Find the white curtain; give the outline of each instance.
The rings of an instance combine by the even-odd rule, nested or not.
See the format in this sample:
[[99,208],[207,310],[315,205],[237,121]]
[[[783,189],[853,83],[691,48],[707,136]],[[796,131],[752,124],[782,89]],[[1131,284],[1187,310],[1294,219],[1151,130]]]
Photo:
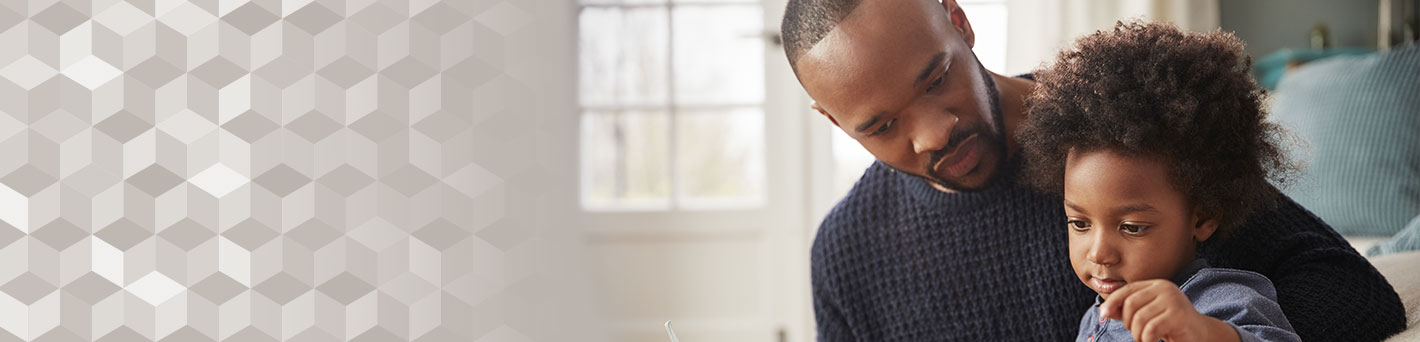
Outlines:
[[1137,18],[1155,21],[1171,22],[1185,30],[1199,32],[1211,31],[1219,28],[1219,11],[1218,0],[1007,0],[1008,12],[1008,30],[1005,74],[1012,75],[1029,72],[1054,59],[1055,55],[1061,48],[1069,46],[1076,38],[1099,30],[1112,28],[1116,21]]

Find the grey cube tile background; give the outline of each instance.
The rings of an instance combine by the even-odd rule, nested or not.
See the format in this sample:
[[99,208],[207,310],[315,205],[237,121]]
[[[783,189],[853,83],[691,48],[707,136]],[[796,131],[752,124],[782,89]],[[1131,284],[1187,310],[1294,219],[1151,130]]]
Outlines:
[[473,152],[480,126],[473,101],[502,74],[503,55],[481,53],[474,38],[512,35],[529,26],[531,8],[508,0],[4,0],[0,6],[0,146],[0,341],[464,341],[527,340],[522,332],[503,323],[500,308],[514,303],[498,290],[518,280],[475,270],[527,241],[504,233],[482,233],[492,224],[475,204],[502,196],[501,179],[525,170],[496,167],[509,156]]

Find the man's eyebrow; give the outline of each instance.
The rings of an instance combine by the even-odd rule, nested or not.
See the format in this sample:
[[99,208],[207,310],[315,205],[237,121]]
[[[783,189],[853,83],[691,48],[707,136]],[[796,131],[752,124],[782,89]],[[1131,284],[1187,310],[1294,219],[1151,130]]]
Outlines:
[[887,112],[880,112],[869,118],[869,120],[855,127],[855,131],[860,133],[866,131],[878,122],[883,116],[887,115]]
[[946,52],[940,52],[933,56],[931,60],[918,76],[914,82],[914,87],[918,84],[927,79],[937,67],[939,65],[943,62],[946,56]]

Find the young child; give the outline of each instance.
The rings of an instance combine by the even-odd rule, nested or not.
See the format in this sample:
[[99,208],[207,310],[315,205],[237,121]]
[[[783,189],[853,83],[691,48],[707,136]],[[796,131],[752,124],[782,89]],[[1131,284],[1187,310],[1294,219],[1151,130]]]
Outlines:
[[1025,178],[1039,189],[1062,195],[1071,263],[1080,281],[1100,295],[1082,320],[1077,341],[1299,341],[1276,301],[1273,284],[1262,275],[1244,270],[1212,268],[1195,254],[1199,243],[1223,238],[1252,212],[1274,204],[1280,194],[1268,181],[1284,182],[1294,170],[1277,143],[1279,128],[1265,121],[1260,101],[1262,93],[1249,74],[1250,61],[1238,40],[1223,31],[1204,34],[1184,33],[1166,24],[1118,23],[1112,31],[1102,31],[1078,40],[1076,48],[1062,52],[1053,66],[1037,74],[1037,87],[1028,101],[1029,115],[1018,137],[1028,162]]

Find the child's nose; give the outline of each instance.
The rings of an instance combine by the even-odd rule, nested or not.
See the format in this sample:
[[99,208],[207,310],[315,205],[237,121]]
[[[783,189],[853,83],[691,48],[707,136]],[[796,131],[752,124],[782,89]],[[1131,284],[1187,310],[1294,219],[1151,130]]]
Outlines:
[[1101,230],[1097,229],[1093,231],[1091,245],[1087,254],[1087,260],[1095,264],[1108,266],[1116,264],[1119,260],[1117,251],[1113,246],[1113,240]]

